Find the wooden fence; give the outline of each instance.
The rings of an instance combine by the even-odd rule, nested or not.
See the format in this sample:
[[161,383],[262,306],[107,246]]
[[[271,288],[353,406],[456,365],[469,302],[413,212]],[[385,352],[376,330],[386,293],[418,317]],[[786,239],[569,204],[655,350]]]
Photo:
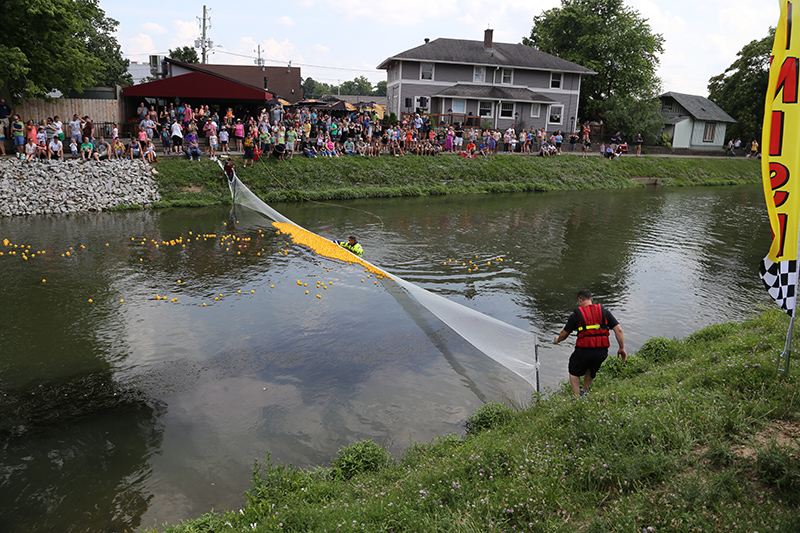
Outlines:
[[58,115],[65,125],[77,113],[80,117],[89,116],[94,123],[113,122],[122,123],[123,108],[121,99],[80,99],[60,98],[49,101],[42,99],[33,99],[23,100],[13,107],[13,112],[19,115],[23,122],[32,119],[39,124],[44,123],[46,118]]

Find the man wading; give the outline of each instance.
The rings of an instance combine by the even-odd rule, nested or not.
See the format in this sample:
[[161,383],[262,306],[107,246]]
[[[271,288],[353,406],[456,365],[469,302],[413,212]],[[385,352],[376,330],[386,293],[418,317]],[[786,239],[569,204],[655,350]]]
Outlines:
[[[587,396],[592,382],[602,364],[608,356],[610,330],[614,332],[619,347],[617,354],[624,361],[628,358],[624,345],[624,333],[618,322],[611,313],[601,305],[592,303],[592,293],[585,289],[577,293],[579,307],[572,312],[564,328],[554,340],[554,344],[558,344],[567,338],[572,331],[579,331],[574,352],[570,356],[568,369],[570,376],[570,382],[574,396]],[[581,389],[581,375],[584,379]]]

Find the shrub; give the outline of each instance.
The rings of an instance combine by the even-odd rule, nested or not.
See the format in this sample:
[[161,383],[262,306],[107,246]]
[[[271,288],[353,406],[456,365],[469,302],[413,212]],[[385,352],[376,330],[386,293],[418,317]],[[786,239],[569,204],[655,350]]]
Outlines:
[[388,452],[382,447],[371,440],[365,440],[353,444],[340,449],[337,455],[332,461],[335,476],[347,480],[359,474],[369,472],[374,472],[393,463],[393,460]]
[[499,428],[507,424],[513,419],[514,413],[511,408],[504,404],[499,402],[489,402],[479,408],[465,421],[466,434],[471,435],[486,430]]
[[644,343],[641,348],[637,351],[637,356],[650,363],[664,363],[678,359],[685,355],[686,349],[684,344],[680,341],[676,339],[669,340],[662,337],[653,337]]

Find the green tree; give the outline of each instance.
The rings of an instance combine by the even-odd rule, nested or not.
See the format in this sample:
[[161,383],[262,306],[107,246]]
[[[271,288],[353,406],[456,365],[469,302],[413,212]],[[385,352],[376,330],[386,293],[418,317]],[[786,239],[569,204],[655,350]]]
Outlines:
[[604,117],[609,127],[608,131],[612,133],[620,131],[624,140],[630,142],[634,140],[637,134],[641,133],[646,144],[654,144],[658,140],[664,124],[663,118],[660,113],[661,105],[660,99],[655,97],[643,99],[624,96],[613,96],[606,101]]
[[92,5],[94,9],[87,9],[87,15],[91,17],[81,37],[86,41],[86,47],[90,54],[101,61],[103,67],[95,73],[94,84],[98,86],[110,86],[119,85],[125,87],[133,84],[133,79],[128,70],[131,61],[123,57],[119,44],[113,34],[119,24],[116,20],[106,17],[104,12],[97,7],[96,0],[89,0],[85,2]]
[[340,85],[340,94],[355,95],[367,95],[372,94],[373,88],[371,82],[364,76],[358,76],[354,80],[345,82]]
[[188,46],[184,46],[174,49],[170,49],[168,52],[168,56],[173,59],[186,63],[199,63],[200,61],[199,57],[195,48]]
[[635,10],[625,6],[623,0],[562,0],[561,7],[548,10],[535,17],[530,37],[523,39],[523,43],[595,71],[596,75],[583,77],[581,81],[580,110],[583,120],[601,120],[608,108],[607,101],[613,97],[620,98],[629,97],[646,100],[657,96],[660,91],[660,80],[655,74],[663,48],[664,38],[659,34],[653,33],[647,21]]
[[[0,11],[3,15],[3,28],[0,32],[0,89],[14,98],[41,97],[56,89],[66,94],[102,82],[122,80],[116,60],[124,64],[112,31],[118,22],[105,17],[96,0],[29,0],[25,2],[16,2],[12,0],[0,0]],[[98,50],[100,46],[106,47],[102,56]]]
[[376,84],[374,91],[372,93],[373,96],[386,96],[387,92],[387,82],[385,81],[381,81]]
[[319,82],[310,77],[302,80],[301,87],[303,90],[305,99],[319,98],[326,94],[337,94],[337,87],[324,83]]
[[764,107],[768,84],[770,60],[775,33],[775,28],[770,28],[768,35],[764,39],[751,41],[737,53],[737,60],[722,73],[711,78],[708,85],[710,99],[738,122],[730,125],[726,131],[729,138],[740,138],[746,140],[761,139],[761,132],[764,116]]

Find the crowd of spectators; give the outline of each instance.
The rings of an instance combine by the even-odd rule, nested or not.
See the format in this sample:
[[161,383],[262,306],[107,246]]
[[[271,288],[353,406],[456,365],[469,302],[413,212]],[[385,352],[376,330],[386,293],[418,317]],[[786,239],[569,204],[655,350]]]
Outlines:
[[47,118],[40,123],[29,118],[25,123],[18,114],[12,113],[10,107],[0,98],[0,122],[0,154],[6,155],[5,144],[6,135],[13,140],[14,155],[21,160],[30,161],[40,159],[54,159],[63,160],[67,158],[87,160],[92,159],[96,160],[111,159],[122,156],[125,151],[119,148],[118,129],[113,125],[111,144],[105,141],[104,136],[96,136],[94,123],[88,116],[80,117],[77,113],[65,125],[58,115]]
[[285,108],[279,104],[262,108],[254,114],[241,106],[237,108],[171,103],[158,109],[143,102],[136,109],[136,116],[131,122],[130,140],[123,143],[117,123],[103,129],[109,137],[96,136],[94,123],[89,117],[76,114],[65,125],[57,115],[40,123],[29,120],[26,124],[0,99],[0,120],[4,121],[1,135],[12,136],[17,157],[27,160],[68,158],[86,160],[140,159],[147,162],[157,161],[157,143],[162,154],[195,160],[242,154],[244,168],[262,157],[273,156],[281,161],[300,155],[311,158],[350,156],[375,157],[383,155],[402,157],[407,155],[434,156],[444,153],[454,153],[468,158],[493,156],[499,153],[518,153],[552,157],[581,148],[583,157],[587,156],[591,146],[587,129],[566,136],[560,131],[547,133],[544,128],[515,130],[513,126],[506,129],[466,127],[460,122],[434,125],[428,115],[413,114],[404,116],[397,124],[385,124],[375,112],[355,112],[339,117],[330,112],[313,108]]
[[[547,134],[543,128],[517,131],[512,127],[505,130],[496,129],[464,128],[461,122],[435,127],[429,116],[417,114],[406,118],[397,124],[385,124],[375,112],[354,112],[339,118],[328,112],[304,107],[293,109],[276,104],[252,114],[243,108],[221,110],[207,105],[193,107],[189,104],[171,104],[159,110],[142,102],[137,109],[138,141],[141,146],[159,140],[164,154],[183,155],[191,160],[242,153],[245,168],[261,157],[272,155],[282,161],[299,154],[310,158],[323,157],[357,156],[372,157],[386,155],[401,157],[411,154],[423,156],[451,152],[467,157],[488,157],[501,152],[553,156],[562,154],[562,146],[568,144],[571,153],[582,142],[577,131],[565,139],[561,131]],[[590,144],[587,137],[582,150],[587,151]]]

